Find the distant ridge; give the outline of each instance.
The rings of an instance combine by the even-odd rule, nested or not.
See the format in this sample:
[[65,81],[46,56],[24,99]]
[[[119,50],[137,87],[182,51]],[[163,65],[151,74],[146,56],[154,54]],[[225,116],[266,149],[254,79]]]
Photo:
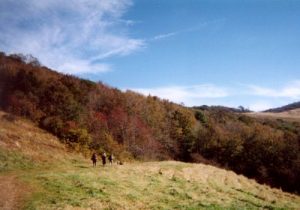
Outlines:
[[277,113],[286,111],[290,111],[291,110],[300,108],[300,101],[298,102],[292,103],[281,107],[270,109],[269,109],[262,112],[270,112]]
[[203,105],[201,106],[195,106],[191,108],[196,109],[205,110],[210,111],[208,110],[214,111],[212,110],[217,111],[217,110],[222,111],[226,111],[236,113],[244,113],[253,112],[247,108],[242,107],[244,106],[240,106],[237,108],[235,108],[223,106],[211,106]]

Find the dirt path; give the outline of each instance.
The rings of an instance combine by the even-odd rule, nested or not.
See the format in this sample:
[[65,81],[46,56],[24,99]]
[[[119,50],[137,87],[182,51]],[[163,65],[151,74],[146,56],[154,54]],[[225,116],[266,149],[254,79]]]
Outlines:
[[29,188],[24,184],[17,180],[16,176],[12,175],[8,175],[4,176],[0,176],[0,209],[5,210],[16,210],[21,208],[23,203],[25,199],[29,194]]

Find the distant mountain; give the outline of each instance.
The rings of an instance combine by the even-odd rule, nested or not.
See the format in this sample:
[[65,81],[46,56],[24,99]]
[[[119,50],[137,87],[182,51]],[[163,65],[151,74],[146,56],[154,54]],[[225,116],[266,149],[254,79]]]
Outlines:
[[266,112],[270,112],[277,113],[281,112],[288,111],[300,108],[300,101],[298,102],[293,103],[277,108],[270,109],[263,111]]
[[237,108],[235,108],[223,106],[211,106],[203,105],[201,106],[195,106],[191,108],[195,109],[204,110],[209,110],[207,111],[212,110],[210,111],[214,110],[231,112],[236,113],[247,113],[252,111],[248,109],[243,107],[244,106],[240,106]]

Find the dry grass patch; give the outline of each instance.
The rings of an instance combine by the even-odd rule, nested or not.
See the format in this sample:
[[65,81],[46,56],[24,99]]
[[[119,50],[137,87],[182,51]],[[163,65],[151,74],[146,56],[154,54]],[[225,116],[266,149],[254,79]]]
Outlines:
[[35,163],[40,162],[45,164],[50,163],[57,161],[61,162],[68,159],[72,158],[72,157],[65,146],[59,142],[57,138],[34,125],[33,123],[26,120],[11,116],[3,112],[0,112],[0,147],[7,150],[11,151],[15,151],[27,157],[32,159]]
[[293,121],[300,122],[300,109],[295,109],[293,110],[276,113],[270,112],[260,112],[246,113],[246,115],[254,117],[263,118],[280,119],[291,121]]

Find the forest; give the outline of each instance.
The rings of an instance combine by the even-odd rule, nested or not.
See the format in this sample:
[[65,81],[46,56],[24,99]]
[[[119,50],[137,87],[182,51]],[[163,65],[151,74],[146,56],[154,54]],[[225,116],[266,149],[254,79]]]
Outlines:
[[88,157],[94,151],[99,153],[104,151],[114,154],[118,159],[147,161],[156,160],[176,160],[188,162],[200,162],[214,165],[231,170],[275,187],[281,188],[286,191],[300,193],[300,123],[287,121],[279,119],[257,119],[246,115],[241,111],[219,107],[187,107],[153,96],[144,96],[132,91],[125,92],[102,83],[97,83],[69,75],[62,74],[41,65],[35,57],[18,54],[7,55],[0,52],[0,108],[5,111],[15,116],[20,116],[28,119],[55,135],[73,150],[80,152]]

